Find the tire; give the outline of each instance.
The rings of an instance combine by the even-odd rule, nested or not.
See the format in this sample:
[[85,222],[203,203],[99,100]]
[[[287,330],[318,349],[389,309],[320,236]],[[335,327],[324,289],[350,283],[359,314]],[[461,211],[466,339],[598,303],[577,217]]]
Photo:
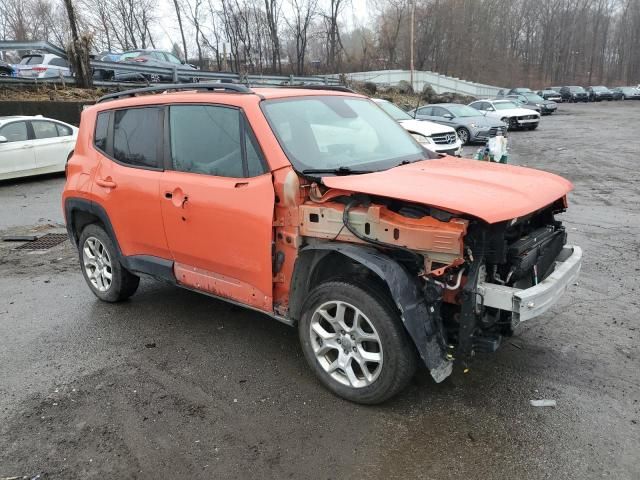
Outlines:
[[518,129],[518,125],[517,120],[515,117],[510,117],[512,118],[508,118],[508,122],[506,122],[508,125],[508,129],[513,131]]
[[456,132],[461,141],[462,145],[467,145],[470,141],[470,135],[469,131],[465,128],[461,127],[456,130]]
[[[79,247],[79,256],[82,274],[94,295],[105,302],[118,302],[126,299],[135,293],[138,287],[140,278],[127,270],[121,265],[119,254],[111,238],[102,227],[97,224],[91,224],[84,228],[80,236]],[[111,275],[110,280],[107,275]]]
[[[331,281],[319,285],[311,291],[305,302],[299,325],[299,338],[307,362],[323,385],[336,395],[353,402],[364,404],[378,404],[392,397],[406,387],[415,373],[417,366],[417,354],[402,324],[395,306],[382,293],[345,281]],[[363,354],[368,354],[370,361],[363,359]],[[339,323],[339,311],[343,312]]]
[[533,130],[537,129],[538,125],[539,124],[534,124],[536,125],[530,126],[528,128],[529,130]]

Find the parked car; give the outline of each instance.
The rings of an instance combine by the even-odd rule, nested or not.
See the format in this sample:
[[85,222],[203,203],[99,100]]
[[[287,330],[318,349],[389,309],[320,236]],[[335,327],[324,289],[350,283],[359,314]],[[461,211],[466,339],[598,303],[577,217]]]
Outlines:
[[529,105],[527,99],[521,95],[512,95],[514,94],[501,98],[511,101],[520,107],[525,108],[536,111],[537,113],[541,113],[541,107],[534,104]]
[[518,88],[514,88],[508,91],[506,95],[517,95],[527,93],[532,93],[532,89],[524,87],[520,87]]
[[71,72],[67,60],[57,55],[47,53],[24,55],[21,59],[20,63],[15,66],[18,77],[33,78],[43,78],[66,77],[71,77]]
[[507,125],[501,121],[484,115],[471,107],[465,105],[452,103],[450,104],[436,104],[423,106],[409,112],[409,114],[423,120],[427,120],[449,126],[455,129],[463,144],[475,142],[484,142],[490,138],[496,136],[497,132],[501,131],[503,135],[506,135],[507,129]]
[[535,93],[544,99],[547,100],[555,102],[560,102],[562,101],[562,97],[558,91],[550,89],[545,89],[537,92]]
[[508,125],[509,130],[522,129],[528,129],[533,130],[537,128],[540,120],[540,114],[532,109],[524,108],[510,100],[497,100],[487,99],[485,100],[480,100],[470,103],[469,106],[484,113],[488,117],[497,119]]
[[605,100],[609,101],[613,100],[613,93],[607,87],[603,86],[590,86],[586,89],[589,97],[589,101],[593,102],[597,101],[597,102]]
[[532,92],[515,95],[510,95],[505,98],[512,99],[517,99],[524,108],[529,108],[535,110],[543,115],[550,115],[557,110],[557,103],[553,101],[547,100]]
[[[496,350],[503,336],[511,335],[519,324],[546,312],[576,280],[581,264],[581,248],[566,244],[567,233],[556,215],[566,210],[571,182],[553,174],[526,168],[438,155],[425,148],[369,98],[343,89],[250,88],[235,84],[221,84],[217,91],[201,84],[163,95],[128,91],[108,95],[83,111],[77,145],[69,164],[62,205],[70,238],[78,248],[82,275],[96,298],[113,303],[133,296],[142,274],[256,310],[297,328],[304,357],[323,385],[342,398],[366,404],[383,402],[409,383],[420,361],[438,383],[450,376],[455,361],[465,364],[475,352]],[[247,331],[246,342],[260,341]],[[189,302],[183,303],[183,315],[189,315]],[[167,140],[161,149],[156,139]]]
[[552,90],[558,93],[560,93],[560,91],[562,87],[560,86],[552,86],[547,88],[549,89],[547,90]]
[[560,91],[561,96],[563,101],[568,102],[589,102],[589,97],[587,91],[583,87],[579,86],[563,86]]
[[68,157],[73,150],[77,136],[78,129],[71,125],[52,119],[40,116],[6,116],[0,118],[0,180],[64,171]]
[[14,69],[13,68],[10,64],[3,61],[0,61],[0,76],[8,76],[10,77],[15,75]]
[[416,119],[400,108],[391,102],[381,99],[371,99],[388,114],[398,122],[405,130],[409,131],[418,142],[425,147],[435,152],[451,155],[459,156],[461,152],[461,148],[463,144],[453,128],[428,121]]
[[[197,71],[195,67],[189,64],[183,62],[170,52],[152,49],[141,49],[124,52],[119,56],[118,63],[131,63],[153,67],[178,67],[183,71],[178,74],[178,82],[196,82],[198,78],[193,76],[189,73],[185,73],[184,70]],[[141,73],[123,70],[115,70],[113,76],[114,80],[146,80],[153,83],[165,81],[173,81],[173,74],[145,73]]]
[[635,87],[627,86],[629,87],[615,87],[613,90],[614,97],[624,100],[633,99],[640,99],[640,89]]
[[[102,80],[109,81],[114,80],[114,70],[105,68],[97,68],[93,70],[93,78],[97,80]],[[122,54],[118,53],[108,52],[102,52],[95,56],[97,60],[105,62],[118,62]]]

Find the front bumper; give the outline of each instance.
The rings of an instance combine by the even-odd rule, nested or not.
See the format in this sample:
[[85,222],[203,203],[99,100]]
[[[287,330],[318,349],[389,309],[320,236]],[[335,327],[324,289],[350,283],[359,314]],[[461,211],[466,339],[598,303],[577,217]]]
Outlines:
[[578,277],[582,261],[582,251],[580,247],[566,245],[556,259],[554,271],[537,285],[526,289],[520,289],[484,282],[479,283],[477,291],[484,306],[512,312],[512,323],[514,327],[519,323],[536,317],[547,311],[563,295],[566,290]]
[[432,144],[424,145],[428,148],[436,152],[437,153],[455,156],[460,156],[462,152],[462,144],[460,140],[456,140],[453,144]]

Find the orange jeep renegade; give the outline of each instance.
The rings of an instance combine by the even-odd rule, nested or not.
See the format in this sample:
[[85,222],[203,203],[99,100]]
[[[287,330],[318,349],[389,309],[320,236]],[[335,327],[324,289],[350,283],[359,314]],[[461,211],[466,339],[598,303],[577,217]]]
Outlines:
[[81,270],[92,292],[100,299],[112,303],[133,296],[142,274],[251,308],[298,328],[301,345],[309,365],[327,388],[348,400],[370,404],[384,401],[405,387],[422,361],[438,383],[450,375],[454,362],[464,365],[474,351],[493,352],[517,325],[547,311],[577,277],[581,263],[581,248],[567,245],[565,228],[554,216],[566,209],[571,184],[561,177],[532,169],[435,155],[421,145],[372,101],[345,88],[253,88],[231,83],[152,87],[112,94],[83,111],[76,149],[68,164],[63,206],[70,239],[78,246]]

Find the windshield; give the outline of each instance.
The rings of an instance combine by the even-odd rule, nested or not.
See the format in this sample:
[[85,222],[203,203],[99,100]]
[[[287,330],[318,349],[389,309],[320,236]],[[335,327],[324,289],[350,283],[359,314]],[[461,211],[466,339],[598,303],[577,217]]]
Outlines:
[[572,92],[576,92],[580,93],[581,92],[585,92],[585,89],[583,87],[579,86],[574,86],[576,87],[569,87],[569,90]]
[[26,56],[21,59],[20,64],[23,65],[28,65],[41,64],[43,61],[43,56],[39,55],[33,55],[29,56]]
[[495,102],[493,105],[496,110],[503,110],[516,108],[520,108],[520,106],[512,102]]
[[456,117],[476,117],[480,115],[477,110],[471,107],[464,105],[447,105],[447,109]]
[[414,118],[394,104],[390,102],[386,101],[376,102],[377,105],[381,107],[384,111],[397,121],[404,120],[410,120]]
[[269,100],[261,102],[262,109],[274,133],[294,167],[299,171],[310,169],[336,169],[340,167],[356,170],[382,170],[393,167],[404,161],[410,162],[428,158],[424,149],[396,122],[369,100],[344,96],[314,96]]
[[532,93],[526,93],[524,94],[523,94],[528,100],[536,102],[543,102],[544,100],[543,98],[536,94]]
[[592,88],[594,91],[599,92],[608,91],[608,89],[606,87],[602,86],[596,86]]

